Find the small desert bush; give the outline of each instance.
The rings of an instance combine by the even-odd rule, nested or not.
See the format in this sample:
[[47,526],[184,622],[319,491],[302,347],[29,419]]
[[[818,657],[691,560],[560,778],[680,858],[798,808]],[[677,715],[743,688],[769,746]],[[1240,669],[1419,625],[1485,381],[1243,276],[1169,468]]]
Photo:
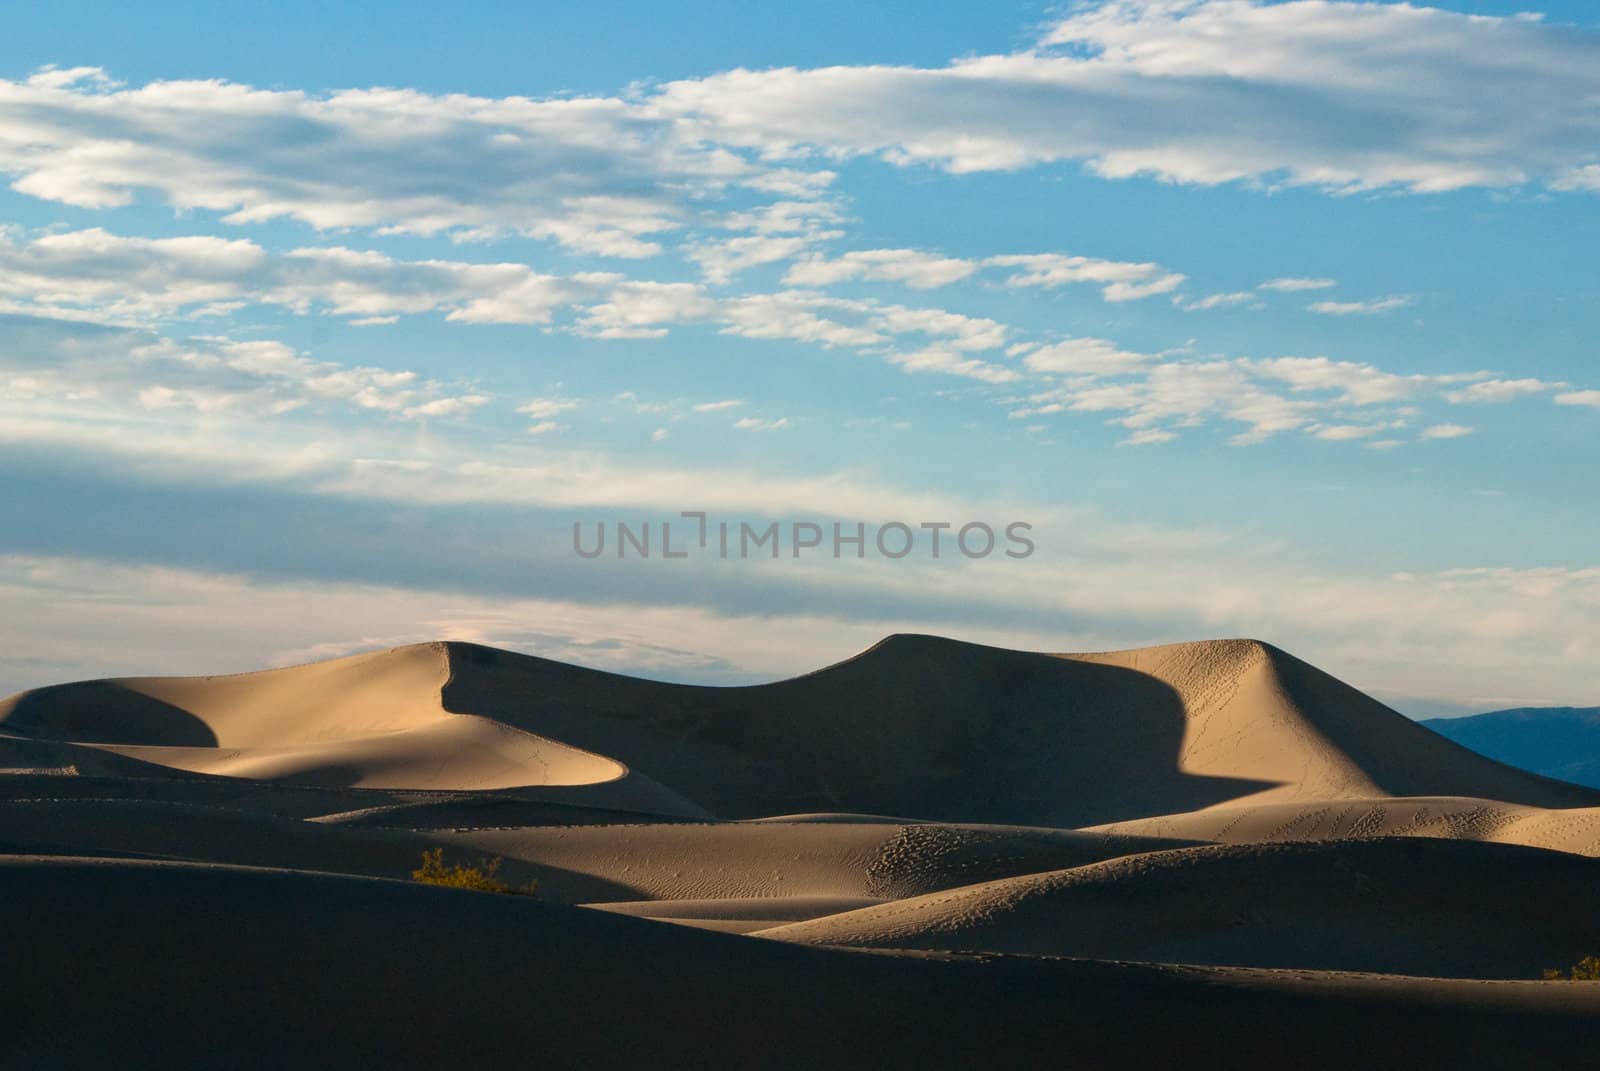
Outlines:
[[1600,957],[1594,956],[1588,956],[1566,970],[1556,969],[1547,969],[1542,973],[1545,980],[1600,981]]
[[519,886],[514,886],[500,879],[497,875],[503,860],[499,857],[485,858],[476,866],[457,865],[448,867],[444,864],[442,847],[424,851],[421,867],[412,872],[412,879],[423,884],[512,895],[536,895],[537,883],[532,882]]

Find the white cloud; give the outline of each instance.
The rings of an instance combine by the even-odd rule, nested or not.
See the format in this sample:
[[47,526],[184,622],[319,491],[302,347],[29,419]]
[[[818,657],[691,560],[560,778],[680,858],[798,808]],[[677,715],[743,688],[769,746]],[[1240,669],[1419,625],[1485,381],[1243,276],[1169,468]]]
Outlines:
[[1044,373],[1108,376],[1141,370],[1158,360],[1154,356],[1122,350],[1113,343],[1103,339],[1093,338],[1074,338],[1035,349],[1024,358],[1024,364],[1033,371]]
[[1315,302],[1307,306],[1309,311],[1327,315],[1343,316],[1356,315],[1374,315],[1409,306],[1415,302],[1410,296],[1395,295],[1382,298],[1348,302],[1326,301]]
[[744,404],[742,400],[723,400],[696,404],[692,406],[694,412],[714,412],[723,411],[739,407]]
[[[1111,0],[1075,8],[1025,52],[966,58],[938,68],[867,66],[732,72],[631,91],[626,97],[494,98],[377,88],[318,94],[209,81],[170,81],[123,87],[92,67],[44,71],[24,80],[0,80],[0,170],[22,194],[92,210],[152,197],[180,211],[202,210],[239,225],[289,218],[322,230],[355,228],[478,239],[511,232],[547,239],[584,253],[624,257],[653,256],[673,235],[712,226],[745,233],[684,246],[713,280],[802,253],[840,214],[821,202],[836,172],[816,165],[857,154],[969,173],[1077,160],[1108,179],[1142,174],[1184,183],[1254,182],[1342,191],[1391,187],[1413,191],[1532,185],[1575,191],[1600,190],[1591,102],[1600,94],[1600,32],[1528,19],[1472,16],[1435,8],[1326,0]],[[1141,278],[1104,280],[1107,299],[1124,301],[1176,289],[1177,273],[1153,272]],[[862,271],[902,271],[907,284],[934,286],[965,268],[927,262]],[[716,214],[735,190],[783,200]],[[1266,283],[1268,289],[1307,289],[1329,281],[1286,278]],[[1029,270],[1017,285],[1051,285],[1052,271]],[[361,314],[370,323],[397,313]]]
[[1320,439],[1328,441],[1346,441],[1364,439],[1380,433],[1384,428],[1371,425],[1332,425],[1317,428],[1313,433],[1314,437]]
[[974,352],[1000,348],[1007,341],[1008,327],[991,319],[964,315],[933,308],[913,308],[897,305],[861,306],[870,312],[872,321],[883,330],[893,334],[919,333],[931,338],[945,340],[945,344],[963,351]]
[[1007,286],[1053,288],[1068,284],[1089,283],[1103,285],[1102,296],[1109,302],[1136,300],[1170,292],[1182,284],[1186,276],[1168,271],[1158,264],[1113,261],[1065,254],[992,255],[983,262],[990,266],[1017,269],[1006,280]]
[[[444,639],[487,644],[611,671],[729,683],[802,672],[847,656],[880,638],[877,626],[829,617],[787,617],[782,649],[773,647],[770,621],[681,606],[588,604],[574,599],[497,597],[389,585],[313,582],[263,582],[240,575],[72,558],[0,555],[0,592],[18,612],[0,623],[0,694],[67,680],[154,673],[227,673],[290,665],[412,643]],[[32,623],[21,628],[18,614]]]
[[0,299],[13,309],[46,315],[83,314],[109,322],[136,323],[178,315],[206,315],[256,303],[355,318],[363,324],[390,322],[397,315],[443,311],[449,320],[467,323],[545,324],[559,308],[596,297],[616,277],[594,273],[567,278],[539,274],[523,264],[432,260],[403,262],[376,252],[337,247],[308,247],[275,254],[250,241],[198,236],[154,239],[116,235],[97,229],[47,233],[28,241],[0,232]]
[[1202,311],[1251,303],[1258,300],[1258,295],[1251,291],[1240,291],[1238,292],[1214,293],[1198,299],[1186,300],[1180,295],[1174,297],[1173,303],[1185,311]]
[[1453,403],[1504,403],[1523,396],[1548,392],[1560,388],[1566,384],[1546,382],[1533,377],[1514,380],[1494,379],[1471,384],[1463,389],[1447,393],[1446,398]]
[[107,411],[178,413],[182,411],[247,420],[255,416],[276,416],[325,404],[397,418],[418,419],[466,415],[491,401],[489,393],[424,379],[413,371],[346,365],[316,359],[274,340],[238,340],[223,336],[161,337],[146,331],[87,328],[67,322],[31,321],[0,334],[0,404],[13,403],[25,414]]
[[1454,382],[1458,377],[1401,376],[1381,370],[1369,364],[1330,360],[1325,357],[1285,357],[1248,362],[1251,370],[1264,377],[1288,384],[1293,391],[1338,391],[1338,402],[1359,405],[1368,405],[1395,401],[1412,396],[1440,382]]
[[1472,434],[1474,429],[1468,426],[1446,423],[1434,425],[1424,428],[1420,434],[1420,438],[1434,440],[1443,440],[1459,438]]
[[833,258],[814,256],[801,261],[790,268],[784,278],[785,285],[804,287],[822,287],[853,279],[862,279],[900,282],[914,289],[930,289],[944,286],[969,277],[979,266],[970,261],[907,249],[880,249],[848,252]]
[[394,89],[347,90],[321,96],[212,81],[172,81],[120,88],[90,68],[0,83],[0,171],[14,175],[14,189],[36,197],[91,209],[125,204],[148,192],[179,210],[206,209],[240,225],[288,217],[321,229],[357,227],[473,238],[509,231],[552,240],[582,252],[624,258],[658,253],[657,237],[682,225],[693,195],[717,192],[730,184],[816,192],[827,180],[797,181],[792,170],[764,166],[715,145],[684,139],[672,120],[648,117],[642,105],[614,98],[498,99]]
[[484,405],[491,400],[487,395],[475,394],[441,398],[407,407],[402,414],[410,418],[443,417],[464,415]]
[[[726,672],[789,676],[849,656],[891,631],[931,632],[1026,650],[1103,650],[1178,639],[1261,634],[1366,690],[1469,702],[1473,696],[1517,694],[1571,704],[1595,693],[1600,659],[1600,568],[1469,568],[1436,573],[1310,572],[1251,539],[1240,546],[1163,542],[1164,533],[1079,524],[1067,548],[1040,538],[1040,554],[1017,569],[921,567],[910,561],[848,570],[785,562],[776,577],[838,593],[826,612],[764,612],[758,619],[706,600],[693,605],[640,588],[626,605],[586,605],[582,599],[480,595],[433,588],[253,579],[240,575],[61,557],[0,555],[0,594],[15,611],[0,619],[0,691],[82,678],[149,673],[233,672],[439,638],[494,644],[623,672],[686,672],[699,680],[722,683]],[[1003,607],[1004,623],[984,614]]]
[[691,242],[685,254],[697,264],[708,281],[720,284],[749,269],[793,258],[824,242],[843,237],[844,231],[832,228],[846,217],[836,204],[828,200],[780,201],[749,210],[727,213],[717,223],[722,230],[747,232],[734,237],[710,237]]
[[737,71],[665,86],[651,104],[657,113],[683,118],[697,135],[797,160],[813,148],[839,154],[873,154],[898,165],[933,164],[958,172],[1011,169],[1076,159],[1109,179],[1148,174],[1167,181],[1207,185],[1242,180],[1344,191],[1392,187],[1416,192],[1539,184],[1566,189],[1600,188],[1600,166],[1594,162],[1592,101],[1600,91],[1600,33],[1523,18],[1484,17],[1403,4],[1308,0],[1269,4],[1248,0],[1110,0],[1076,9],[1047,32],[1042,47],[1014,54],[972,57],[941,68],[871,66]]
[[935,372],[963,377],[994,384],[1009,383],[1020,378],[1018,373],[1007,367],[969,357],[959,350],[936,345],[909,352],[891,352],[886,355],[887,359],[911,372]]
[[1327,278],[1305,277],[1278,277],[1259,284],[1257,289],[1281,292],[1296,292],[1329,289],[1338,285],[1336,280]]
[[583,404],[580,400],[560,397],[534,398],[518,407],[517,411],[539,421],[548,420],[578,408]]
[[[605,301],[584,310],[577,326],[578,333],[601,338],[652,338],[664,336],[672,325],[710,324],[724,334],[750,338],[805,342],[878,355],[911,371],[935,371],[1000,383],[1017,377],[1014,371],[968,356],[972,352],[997,349],[1007,341],[1007,327],[991,319],[967,316],[935,308],[916,308],[864,299],[836,297],[808,290],[715,297],[696,284],[626,282],[616,286]],[[896,345],[910,334],[932,344],[909,353]]]
[[914,249],[879,249],[853,251],[830,257],[819,254],[810,255],[790,268],[783,281],[790,286],[824,287],[855,279],[896,281],[915,289],[933,289],[961,281],[986,268],[1006,269],[1004,284],[1010,287],[1054,288],[1067,285],[1092,284],[1101,286],[1104,300],[1123,303],[1173,291],[1186,279],[1185,275],[1168,271],[1156,263],[1121,262],[1067,254],[1004,254],[978,259],[956,258]]
[[[726,213],[715,221],[722,230],[748,232],[757,235],[798,234],[820,239],[834,237],[838,232],[828,229],[834,225],[845,222],[847,217],[835,200],[784,200]],[[832,172],[822,172],[831,178]]]
[[[774,235],[756,234],[727,239],[711,240],[695,244],[688,249],[687,255],[699,265],[706,279],[714,283],[726,283],[735,275],[754,267],[789,259],[813,246],[817,239],[808,235]],[[829,237],[837,237],[842,232],[829,232]]]
[[[1141,430],[1158,428],[1170,437],[1177,428],[1194,427],[1216,419],[1245,425],[1230,441],[1235,445],[1254,445],[1280,433],[1297,430],[1326,441],[1356,441],[1404,424],[1415,412],[1399,403],[1438,393],[1451,385],[1483,379],[1483,374],[1399,375],[1366,364],[1315,357],[1161,360],[1154,356],[1123,352],[1104,340],[1078,339],[1034,350],[1023,359],[1029,369],[1071,377],[1058,385],[1032,394],[1010,413],[1015,418],[1064,412],[1109,413],[1120,426]],[[1349,418],[1350,407],[1362,409],[1360,423]]]
[[1168,442],[1177,437],[1174,433],[1161,429],[1152,428],[1139,431],[1131,434],[1120,442],[1124,445],[1153,445]]
[[599,338],[620,339],[656,338],[668,334],[666,325],[699,321],[710,318],[719,308],[718,302],[706,294],[703,288],[694,283],[663,283],[643,281],[620,282],[610,291],[606,300],[584,310],[579,326],[580,333]]
[[722,333],[750,338],[779,339],[816,343],[829,347],[865,348],[885,344],[889,338],[879,325],[856,315],[870,306],[865,303],[834,299],[803,291],[787,291],[775,294],[749,295],[729,299],[716,309],[716,318],[722,325]]
[[1584,406],[1600,408],[1600,390],[1584,390],[1564,393],[1556,396],[1554,400],[1556,404],[1570,406]]
[[1155,365],[1141,381],[1071,384],[1033,396],[1036,403],[1058,402],[1071,411],[1121,414],[1115,421],[1135,432],[1173,423],[1194,426],[1211,417],[1244,424],[1246,428],[1231,440],[1240,445],[1259,442],[1276,434],[1306,425],[1320,406],[1317,402],[1290,400],[1263,389],[1250,376],[1248,363],[1220,360],[1171,362]]
[[755,418],[741,418],[735,422],[734,427],[739,430],[758,432],[766,432],[782,430],[792,427],[791,419],[785,417],[774,420],[763,420]]

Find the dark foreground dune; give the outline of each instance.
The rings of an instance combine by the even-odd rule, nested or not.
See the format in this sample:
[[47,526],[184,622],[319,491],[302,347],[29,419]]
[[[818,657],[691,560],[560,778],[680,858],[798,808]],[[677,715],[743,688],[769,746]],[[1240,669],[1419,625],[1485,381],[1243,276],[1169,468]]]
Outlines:
[[786,945],[511,898],[333,876],[186,865],[18,858],[3,865],[7,1066],[192,1067],[741,1066],[850,1067],[1159,1065],[1179,1053],[1188,1066],[1288,1068],[1314,1066],[1553,1066],[1593,1041],[1595,999],[1584,985],[1419,981],[1372,976],[1183,968],[1028,957],[877,953]]
[[[427,644],[290,669],[215,678],[135,678],[41,688],[0,702],[0,988],[0,1068],[1005,1066],[1322,1068],[1586,1066],[1600,1037],[1600,984],[1535,979],[1600,951],[1600,793],[1525,773],[1463,749],[1269,644],[1223,641],[1091,655],[1030,655],[927,637],[894,637],[853,659],[786,682],[730,690],[657,684],[465,644]],[[504,880],[539,885],[537,898],[427,887],[407,880],[426,850],[457,864],[496,856]]]
[[1537,977],[1549,964],[1574,962],[1600,946],[1600,860],[1515,845],[1413,838],[1385,838],[1297,843],[1211,846],[1137,854],[1055,872],[1035,873],[910,897],[759,931],[764,936],[814,944],[885,948],[974,949],[1023,954],[1183,963],[1380,971],[1421,976],[1475,978]]

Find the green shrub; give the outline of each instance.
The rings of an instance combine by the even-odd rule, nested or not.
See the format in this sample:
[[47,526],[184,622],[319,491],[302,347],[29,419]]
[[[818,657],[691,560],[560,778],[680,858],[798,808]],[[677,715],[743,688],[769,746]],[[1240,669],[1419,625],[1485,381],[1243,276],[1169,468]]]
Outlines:
[[423,852],[422,866],[411,873],[414,881],[430,885],[512,895],[536,895],[537,881],[514,887],[497,876],[503,860],[499,857],[483,859],[478,866],[459,865],[448,867],[444,864],[442,847]]
[[1570,968],[1564,971],[1560,969],[1547,969],[1542,973],[1545,980],[1600,981],[1600,957],[1594,956],[1587,956]]

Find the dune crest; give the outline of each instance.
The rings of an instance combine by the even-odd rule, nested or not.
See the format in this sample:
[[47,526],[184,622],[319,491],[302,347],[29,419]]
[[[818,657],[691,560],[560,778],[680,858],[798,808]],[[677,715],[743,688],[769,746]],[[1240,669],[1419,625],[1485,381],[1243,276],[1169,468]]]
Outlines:
[[85,748],[146,764],[195,773],[329,786],[454,791],[586,789],[594,805],[675,815],[753,818],[785,813],[840,812],[1070,828],[1233,804],[1411,795],[1473,796],[1543,807],[1600,804],[1600,794],[1507,768],[1450,743],[1354,689],[1271,646],[1248,640],[1199,642],[1109,653],[1053,655],[1012,651],[926,636],[898,635],[834,665],[772,684],[730,688],[665,684],[459,642],[424,644],[290,668],[222,677],[121,679],[39,689],[0,702],[0,727],[21,743],[55,744],[60,765]]
[[627,778],[628,769],[617,761],[489,719],[446,710],[441,698],[452,668],[446,644],[434,643],[357,655],[314,664],[226,676],[179,678],[130,678],[48,688],[20,694],[0,703],[0,725],[34,738],[82,746],[173,769],[213,775],[340,787],[470,790],[603,784]]
[[1273,646],[1252,639],[1185,643],[1106,653],[1061,655],[1067,660],[1127,668],[1171,686],[1180,698],[1188,720],[1177,763],[1184,772],[1211,777],[1248,777],[1273,783],[1254,794],[1229,800],[1223,804],[1369,798],[1385,796],[1470,796],[1553,807],[1600,803],[1600,796],[1489,760],[1451,742],[1334,677]]
[[[455,1066],[467,1051],[509,1066],[558,1051],[580,1066],[767,1065],[774,1053],[797,1066],[941,1065],[961,1053],[964,1064],[1146,1066],[1180,1051],[1203,1066],[1350,1067],[1349,1038],[1376,1038],[1371,1066],[1525,1065],[1532,1054],[1566,1065],[1591,1043],[1600,1000],[1588,986],[1531,980],[1600,951],[1592,893],[1600,884],[1600,792],[1533,776],[1473,754],[1270,644],[1234,639],[1080,655],[1011,651],[927,636],[895,635],[842,662],[787,680],[733,689],[664,684],[460,642],[431,643],[231,677],[122,678],[42,688],[0,701],[0,871],[10,898],[0,917],[0,984],[22,1001],[0,1048],[2,1066],[125,1066],[129,1040],[161,1053],[174,1037],[261,1057],[252,1066],[369,1065],[376,1041],[393,1066]],[[484,865],[537,897],[421,887],[408,878],[430,852],[455,865]],[[140,949],[101,970],[106,947]]]

